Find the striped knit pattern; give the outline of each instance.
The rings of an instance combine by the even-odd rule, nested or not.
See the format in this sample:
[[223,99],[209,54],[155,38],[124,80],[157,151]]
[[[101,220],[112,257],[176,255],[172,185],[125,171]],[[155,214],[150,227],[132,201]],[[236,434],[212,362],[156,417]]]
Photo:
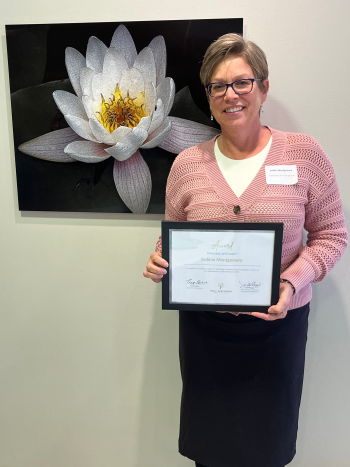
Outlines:
[[[188,149],[179,154],[175,160],[169,175],[166,192],[166,220],[182,221],[243,222],[284,222],[282,257],[281,277],[290,280],[297,291],[290,304],[291,309],[302,306],[310,301],[312,294],[310,283],[322,280],[338,261],[347,244],[347,235],[339,192],[332,165],[321,147],[312,137],[301,134],[286,133],[270,129],[272,133],[272,144],[265,162],[245,192],[238,198],[227,183],[215,159],[214,150],[215,138],[210,141]],[[266,165],[297,165],[298,183],[294,185],[267,185],[265,171]],[[302,246],[303,227],[309,232],[306,245]],[[234,205],[239,205],[241,209],[240,215],[233,212]],[[161,238],[156,249],[161,253]]]

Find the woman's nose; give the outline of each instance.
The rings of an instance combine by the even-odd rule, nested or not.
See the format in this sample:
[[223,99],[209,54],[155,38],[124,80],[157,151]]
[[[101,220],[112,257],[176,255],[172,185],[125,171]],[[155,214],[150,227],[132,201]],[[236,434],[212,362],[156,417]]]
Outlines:
[[233,99],[231,98],[238,98],[239,95],[234,91],[232,83],[231,85],[229,85],[226,92],[225,97]]

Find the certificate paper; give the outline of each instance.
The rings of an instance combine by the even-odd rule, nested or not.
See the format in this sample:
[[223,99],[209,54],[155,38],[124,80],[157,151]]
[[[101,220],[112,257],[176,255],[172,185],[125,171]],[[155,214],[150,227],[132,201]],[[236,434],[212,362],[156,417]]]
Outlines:
[[163,308],[218,311],[266,311],[273,303],[278,301],[280,257],[283,224],[257,223],[252,224],[220,223],[183,223],[169,222],[165,234],[167,240],[169,269],[165,282],[165,297],[163,296]]

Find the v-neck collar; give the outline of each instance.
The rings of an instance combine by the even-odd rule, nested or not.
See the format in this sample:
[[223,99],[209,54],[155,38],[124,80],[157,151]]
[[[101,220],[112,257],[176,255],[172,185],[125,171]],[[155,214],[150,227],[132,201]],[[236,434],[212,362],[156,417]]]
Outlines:
[[265,166],[274,165],[280,165],[280,162],[283,157],[284,148],[286,147],[286,133],[272,129],[268,127],[272,135],[272,143],[269,151],[267,157],[254,178],[240,197],[236,196],[223,175],[215,157],[214,148],[216,137],[209,141],[200,145],[203,155],[203,159],[207,172],[209,178],[221,200],[226,204],[231,211],[234,205],[239,205],[242,210],[246,209],[253,203],[255,199],[259,197],[266,186]]

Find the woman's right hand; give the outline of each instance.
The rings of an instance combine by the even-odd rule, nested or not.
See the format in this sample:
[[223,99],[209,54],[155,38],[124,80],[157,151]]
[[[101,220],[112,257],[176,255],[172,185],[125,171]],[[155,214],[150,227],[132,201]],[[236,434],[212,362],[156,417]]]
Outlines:
[[156,283],[161,282],[163,277],[167,272],[166,268],[168,267],[168,263],[161,256],[158,252],[155,252],[150,255],[150,258],[146,265],[146,269],[143,273],[143,277],[149,278]]

